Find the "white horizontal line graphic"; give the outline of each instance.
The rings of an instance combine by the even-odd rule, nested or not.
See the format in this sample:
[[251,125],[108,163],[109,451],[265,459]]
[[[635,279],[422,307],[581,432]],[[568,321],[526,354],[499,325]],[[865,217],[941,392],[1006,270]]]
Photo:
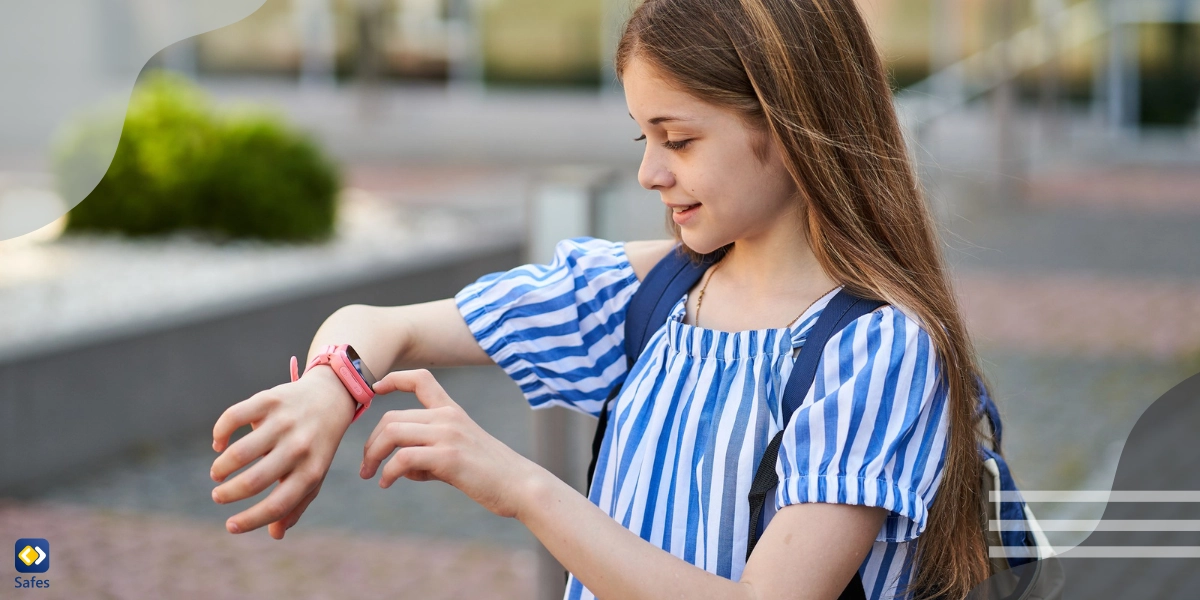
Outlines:
[[[1200,558],[1200,547],[1192,546],[1088,546],[1062,547],[1056,546],[1052,548],[1056,557],[1063,558]],[[1034,547],[1019,547],[989,546],[989,557],[994,558],[1008,557],[1013,558],[1020,557],[1037,558],[1038,549]]]
[[989,496],[991,502],[1014,502],[1023,500],[1027,502],[1190,502],[1200,502],[1200,491],[1188,490],[1035,490],[1010,491],[993,490]]
[[[1096,520],[1037,519],[1042,531],[1159,531],[1196,532],[1200,531],[1200,520],[1122,520],[1116,519]],[[989,520],[989,531],[1024,531],[1028,522],[1024,520]]]

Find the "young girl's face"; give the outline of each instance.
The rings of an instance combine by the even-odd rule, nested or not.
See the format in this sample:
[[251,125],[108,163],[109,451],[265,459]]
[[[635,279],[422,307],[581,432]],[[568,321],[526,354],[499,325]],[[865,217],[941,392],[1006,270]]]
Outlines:
[[645,136],[646,146],[638,177],[642,187],[660,192],[662,202],[674,210],[672,217],[680,227],[683,241],[692,250],[701,253],[711,252],[731,242],[765,237],[780,227],[795,229],[796,187],[786,171],[775,143],[769,143],[766,162],[759,161],[753,150],[756,141],[767,134],[755,130],[735,111],[701,101],[664,76],[650,63],[635,55],[626,65],[622,78],[629,111]]

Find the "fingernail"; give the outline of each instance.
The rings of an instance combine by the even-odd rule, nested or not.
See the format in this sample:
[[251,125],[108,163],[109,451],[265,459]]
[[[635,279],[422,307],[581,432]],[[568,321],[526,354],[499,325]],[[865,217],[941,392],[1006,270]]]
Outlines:
[[215,470],[210,470],[210,478],[214,481],[218,480],[215,474]]
[[218,445],[216,441],[214,439],[212,446],[214,451],[217,451],[218,449]]
[[212,498],[214,502],[220,503],[219,493],[215,490],[213,490],[212,494]]
[[235,534],[240,533],[240,529],[236,523],[229,523],[227,526],[228,531]]

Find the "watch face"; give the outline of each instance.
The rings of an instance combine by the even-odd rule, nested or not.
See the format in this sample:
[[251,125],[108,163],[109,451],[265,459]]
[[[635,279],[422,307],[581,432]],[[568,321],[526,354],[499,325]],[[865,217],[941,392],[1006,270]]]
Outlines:
[[376,383],[376,379],[356,352],[351,346],[347,345],[346,351],[347,357],[355,369],[370,388]]

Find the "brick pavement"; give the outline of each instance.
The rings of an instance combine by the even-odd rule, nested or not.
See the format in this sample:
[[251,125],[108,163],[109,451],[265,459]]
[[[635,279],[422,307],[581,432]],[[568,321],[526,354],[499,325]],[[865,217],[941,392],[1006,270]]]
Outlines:
[[535,565],[533,551],[410,536],[396,537],[353,535],[329,531],[293,530],[281,541],[272,540],[263,529],[236,536],[226,533],[221,522],[199,523],[183,519],[52,504],[28,504],[0,501],[0,528],[5,540],[21,537],[43,537],[51,543],[51,569],[44,575],[53,587],[35,592],[39,598],[156,599],[230,599],[419,598],[423,600],[468,598],[523,599],[533,596]]
[[1034,274],[973,271],[959,276],[957,284],[968,325],[977,343],[1036,354],[1068,355],[1083,358],[1146,357],[1166,361],[1200,356],[1200,281],[1109,275],[1093,275],[1068,272]]
[[1194,215],[1200,213],[1200,170],[1193,166],[1172,168],[1127,167],[1106,169],[1073,169],[1039,175],[1028,182],[1028,200],[1035,206],[1115,210],[1170,214],[1177,213]]

